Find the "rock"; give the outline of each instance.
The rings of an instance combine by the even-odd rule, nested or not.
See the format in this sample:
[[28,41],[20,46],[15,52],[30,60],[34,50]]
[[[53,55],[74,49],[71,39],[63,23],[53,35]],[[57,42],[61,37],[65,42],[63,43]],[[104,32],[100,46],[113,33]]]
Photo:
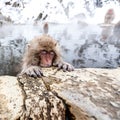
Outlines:
[[62,70],[58,71],[54,68],[43,68],[44,77],[35,79],[30,77],[24,76],[19,76],[18,78],[9,76],[0,76],[0,96],[1,100],[0,105],[0,119],[5,120],[3,119],[10,120],[26,120],[24,119],[41,120],[120,120],[120,89],[119,91],[120,85],[120,68],[116,69],[96,69],[92,68],[86,69],[77,69],[72,72],[63,72]]
[[8,76],[0,76],[0,120],[16,120],[23,114],[24,98],[22,89],[19,86],[19,84],[16,77]]
[[5,24],[7,25],[11,23],[12,23],[11,19],[8,17],[3,16],[3,15],[0,11],[0,27]]
[[2,39],[0,42],[1,43],[0,48],[0,67],[1,67],[0,71],[0,75],[17,75],[19,71],[20,71],[22,58],[24,49],[25,49],[26,41],[24,38],[20,38],[16,39],[13,39],[6,42],[2,43]]
[[18,80],[17,79],[16,77],[1,76],[0,79],[0,96],[1,100],[0,107],[0,120],[19,120],[17,119],[24,120],[29,119],[36,120],[65,120],[65,105],[64,105],[62,100],[60,99],[55,95],[54,96],[54,92],[47,90],[47,89],[42,79],[26,78],[22,78]]
[[[56,92],[57,92],[58,96],[65,100],[66,104],[68,104],[69,105],[71,109],[75,110],[74,108],[76,107],[76,111],[70,111],[75,115],[76,119],[78,117],[78,120],[81,118],[76,115],[78,111],[82,111],[80,110],[84,111],[84,116],[87,112],[87,115],[85,116],[89,116],[89,119],[102,120],[118,120],[120,119],[119,115],[119,111],[120,107],[119,108],[120,94],[119,90],[120,84],[120,79],[119,81],[120,75],[119,76],[120,68],[116,69],[96,69],[92,68],[84,69],[86,68],[83,69],[77,69],[73,72],[70,72],[64,73],[60,71],[61,72],[56,72],[56,70],[52,71],[49,70],[42,72],[48,74],[44,76],[49,76],[49,78],[54,82],[49,82],[51,83],[50,88]],[[47,71],[48,71],[50,72],[48,73]],[[80,112],[79,113],[80,116]]]
[[48,87],[45,85],[43,80],[42,79],[26,78],[19,78],[19,83],[20,81],[22,89],[24,92],[24,98],[25,96],[24,105],[25,111],[23,116],[19,116],[24,120],[24,119],[41,120],[65,120],[65,107],[63,101],[56,96],[54,92],[50,91]]

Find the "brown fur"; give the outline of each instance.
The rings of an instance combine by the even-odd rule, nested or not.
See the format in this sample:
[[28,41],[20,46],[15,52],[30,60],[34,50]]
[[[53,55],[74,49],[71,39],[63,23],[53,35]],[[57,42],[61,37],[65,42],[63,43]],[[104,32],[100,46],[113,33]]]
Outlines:
[[56,40],[55,40],[50,36],[46,34],[42,34],[44,35],[36,37],[34,39],[30,41],[23,57],[23,63],[22,70],[21,74],[26,74],[30,76],[38,77],[42,76],[42,73],[40,67],[41,69],[40,62],[40,56],[39,58],[40,51],[44,50],[49,51],[54,51],[55,55],[54,61],[53,62],[53,66],[57,66],[59,69],[63,69],[64,71],[69,70],[67,71],[72,71],[74,67],[69,64],[65,62],[64,63],[61,57],[60,51]]
[[30,42],[26,50],[25,54],[23,58],[23,64],[24,62],[27,66],[31,64],[38,65],[39,61],[40,62],[37,58],[38,58],[37,55],[38,52],[39,54],[39,51],[44,50],[50,51],[52,50],[56,53],[57,57],[56,55],[56,60],[59,59],[61,59],[61,57],[57,43],[53,38],[48,35],[41,35],[43,36],[36,37],[32,40]]

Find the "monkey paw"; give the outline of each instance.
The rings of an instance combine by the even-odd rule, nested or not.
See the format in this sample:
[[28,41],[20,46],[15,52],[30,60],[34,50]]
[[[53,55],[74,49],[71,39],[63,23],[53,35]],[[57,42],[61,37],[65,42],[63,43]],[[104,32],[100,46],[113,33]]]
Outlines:
[[70,64],[65,62],[61,62],[57,64],[58,69],[63,69],[64,73],[66,71],[74,71],[74,67]]
[[35,77],[35,78],[43,76],[43,72],[42,74],[40,67],[36,66],[31,66],[21,72],[21,74],[25,74],[31,77]]

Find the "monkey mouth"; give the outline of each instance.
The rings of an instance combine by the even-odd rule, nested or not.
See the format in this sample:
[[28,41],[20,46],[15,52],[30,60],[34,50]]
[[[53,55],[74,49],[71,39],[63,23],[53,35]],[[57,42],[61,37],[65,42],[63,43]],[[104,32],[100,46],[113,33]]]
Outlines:
[[50,64],[40,64],[41,67],[47,68],[53,66]]

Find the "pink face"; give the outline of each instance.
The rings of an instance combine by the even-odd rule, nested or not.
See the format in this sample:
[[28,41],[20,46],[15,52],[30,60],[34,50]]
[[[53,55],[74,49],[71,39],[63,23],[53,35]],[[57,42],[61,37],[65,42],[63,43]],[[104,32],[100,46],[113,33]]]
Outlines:
[[113,14],[113,9],[109,9],[108,13],[111,14]]
[[53,63],[53,61],[55,57],[55,52],[53,51],[49,51],[44,50],[40,51],[40,55],[39,53],[40,59],[40,66],[43,67],[51,67]]

